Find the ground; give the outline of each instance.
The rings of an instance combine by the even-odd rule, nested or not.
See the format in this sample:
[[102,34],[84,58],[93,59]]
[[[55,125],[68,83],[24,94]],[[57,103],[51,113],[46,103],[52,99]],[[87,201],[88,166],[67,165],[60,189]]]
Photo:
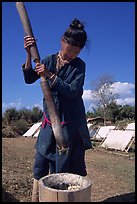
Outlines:
[[[91,189],[91,202],[135,202],[135,156],[133,152],[129,153],[124,153],[105,150],[99,147],[94,148],[86,151],[85,159],[87,168],[87,179],[91,179],[90,180],[92,184]],[[34,149],[34,145],[36,141],[36,138],[25,138],[22,137],[18,138],[3,138],[2,141],[2,202],[30,202],[31,200],[32,185],[33,177],[32,171],[34,159],[35,150]]]

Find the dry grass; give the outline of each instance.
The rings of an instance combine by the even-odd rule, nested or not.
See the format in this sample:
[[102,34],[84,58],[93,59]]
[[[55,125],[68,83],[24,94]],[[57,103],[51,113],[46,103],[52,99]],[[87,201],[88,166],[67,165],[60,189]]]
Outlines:
[[[91,180],[92,184],[91,192],[91,196],[92,202],[135,202],[135,159],[134,154],[125,154],[128,156],[119,155],[109,151],[99,148],[94,149],[88,150],[87,149],[85,159],[88,173],[87,178]],[[37,138],[3,138],[2,141],[2,202],[30,202],[31,200],[32,183],[33,177],[32,172],[34,157],[34,145]]]

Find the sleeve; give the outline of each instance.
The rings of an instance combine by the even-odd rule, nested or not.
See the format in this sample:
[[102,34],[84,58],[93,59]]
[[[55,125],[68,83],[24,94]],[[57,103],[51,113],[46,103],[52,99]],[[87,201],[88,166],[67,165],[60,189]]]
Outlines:
[[25,81],[25,83],[30,84],[34,83],[36,80],[40,78],[40,76],[36,73],[32,67],[33,66],[26,68],[28,69],[24,69],[24,64],[22,67],[24,79]]
[[82,95],[83,91],[83,88],[85,76],[85,62],[81,67],[77,68],[76,73],[75,71],[73,75],[72,79],[73,78],[70,83],[68,83],[64,81],[59,77],[57,76],[53,86],[54,90],[58,91],[59,94],[68,98],[75,98],[77,96]]
[[[34,83],[34,82],[40,78],[40,77],[35,71],[35,67],[33,70],[32,66],[25,69],[23,68],[25,68],[25,64],[23,64],[22,67],[24,77],[25,83],[30,84]],[[41,62],[41,63],[48,64],[48,60],[49,56],[45,57]]]

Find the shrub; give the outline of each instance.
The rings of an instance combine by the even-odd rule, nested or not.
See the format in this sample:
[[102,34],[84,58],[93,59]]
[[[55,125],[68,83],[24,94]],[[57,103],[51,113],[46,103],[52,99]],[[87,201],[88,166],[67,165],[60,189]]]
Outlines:
[[14,128],[14,130],[17,134],[22,135],[28,130],[28,124],[25,120],[21,119],[17,121],[16,120],[13,124]]

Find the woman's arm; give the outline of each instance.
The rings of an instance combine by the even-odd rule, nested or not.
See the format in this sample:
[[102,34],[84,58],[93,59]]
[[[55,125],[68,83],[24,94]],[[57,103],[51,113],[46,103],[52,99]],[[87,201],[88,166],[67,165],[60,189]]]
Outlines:
[[24,47],[26,51],[27,55],[26,58],[26,62],[22,67],[23,71],[24,79],[27,84],[31,84],[35,82],[36,80],[40,78],[40,76],[33,70],[31,60],[31,56],[30,47],[35,43],[35,39],[33,37],[29,36],[25,36],[24,39]]
[[25,68],[25,63],[22,67],[24,79],[25,81],[25,83],[30,84],[34,83],[34,82],[40,78],[40,77],[32,67],[32,65],[29,67]]

